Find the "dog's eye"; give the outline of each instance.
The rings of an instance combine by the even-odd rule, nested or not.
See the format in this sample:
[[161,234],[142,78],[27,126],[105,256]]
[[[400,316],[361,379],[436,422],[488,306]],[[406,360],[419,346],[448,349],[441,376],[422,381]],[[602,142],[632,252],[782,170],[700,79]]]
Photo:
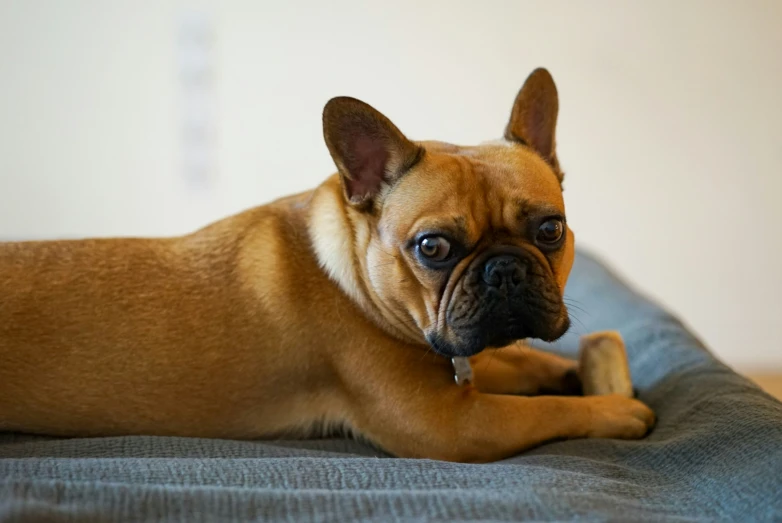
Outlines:
[[564,233],[564,224],[562,220],[558,218],[552,218],[543,222],[539,228],[536,237],[538,243],[546,245],[551,245],[557,243],[562,237]]
[[450,243],[445,238],[438,236],[429,236],[420,240],[419,245],[419,252],[425,257],[433,261],[443,261],[448,258],[451,248]]

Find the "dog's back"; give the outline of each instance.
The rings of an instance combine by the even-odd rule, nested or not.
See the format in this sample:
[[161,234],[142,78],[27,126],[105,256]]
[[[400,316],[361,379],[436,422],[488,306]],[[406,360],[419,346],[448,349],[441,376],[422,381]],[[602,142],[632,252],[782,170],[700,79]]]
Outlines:
[[[104,239],[0,244],[0,429],[63,434],[90,434],[123,433],[167,434],[242,435],[243,423],[257,431],[265,428],[262,423],[242,419],[243,402],[258,415],[267,415],[269,428],[275,430],[275,413],[258,409],[261,404],[282,409],[291,407],[263,396],[271,389],[284,393],[298,370],[274,365],[296,366],[296,360],[276,357],[279,316],[288,313],[287,322],[296,320],[278,296],[296,297],[296,263],[309,263],[304,255],[295,260],[277,259],[282,251],[274,248],[281,238],[294,238],[302,232],[282,207],[288,205],[283,202],[241,213],[185,237],[153,239]],[[270,266],[275,264],[274,278],[266,278]],[[229,404],[237,409],[229,412],[219,406]],[[224,402],[214,399],[225,394]],[[301,248],[307,249],[306,237]]]

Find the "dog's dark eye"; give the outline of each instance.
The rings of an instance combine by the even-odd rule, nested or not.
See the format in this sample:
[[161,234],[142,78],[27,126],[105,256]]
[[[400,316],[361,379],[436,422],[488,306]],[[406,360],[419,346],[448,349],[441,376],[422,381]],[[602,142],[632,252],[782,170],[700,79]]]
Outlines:
[[450,243],[445,238],[438,236],[429,236],[420,240],[419,245],[419,250],[422,255],[433,261],[443,261],[448,258],[451,250]]
[[536,241],[541,244],[550,245],[557,243],[562,237],[564,233],[564,224],[562,220],[558,218],[552,218],[543,222],[539,228],[536,237]]

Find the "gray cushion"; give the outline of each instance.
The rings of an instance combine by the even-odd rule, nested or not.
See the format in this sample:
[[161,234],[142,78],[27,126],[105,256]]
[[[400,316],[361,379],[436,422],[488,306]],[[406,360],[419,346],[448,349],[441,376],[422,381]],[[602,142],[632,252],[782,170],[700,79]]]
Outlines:
[[511,459],[489,465],[465,465],[423,460],[392,459],[358,442],[342,440],[251,442],[145,437],[90,439],[62,439],[0,434],[0,520],[138,521],[362,520],[564,520],[578,517],[601,521],[782,520],[782,405],[716,360],[675,318],[628,288],[594,259],[580,253],[567,292],[576,320],[572,332],[553,348],[574,354],[578,333],[618,328],[626,338],[634,380],[641,398],[655,409],[660,419],[653,432],[643,441],[580,440],[552,443]]

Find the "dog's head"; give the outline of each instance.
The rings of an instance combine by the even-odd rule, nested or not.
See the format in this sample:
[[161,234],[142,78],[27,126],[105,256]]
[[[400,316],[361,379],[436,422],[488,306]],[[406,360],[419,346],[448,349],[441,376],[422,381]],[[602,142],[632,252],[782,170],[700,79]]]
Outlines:
[[363,102],[350,98],[334,98],[324,107],[324,138],[340,173],[345,208],[349,212],[354,261],[362,289],[390,330],[413,340],[427,341],[436,351],[448,357],[473,355],[488,347],[500,347],[518,339],[535,338],[551,341],[564,334],[570,323],[562,295],[574,256],[574,237],[567,225],[561,187],[562,177],[555,151],[555,130],[558,106],[556,86],[547,70],[537,69],[528,78],[517,96],[502,140],[475,146],[460,146],[437,142],[415,142],[406,138],[390,120]]

